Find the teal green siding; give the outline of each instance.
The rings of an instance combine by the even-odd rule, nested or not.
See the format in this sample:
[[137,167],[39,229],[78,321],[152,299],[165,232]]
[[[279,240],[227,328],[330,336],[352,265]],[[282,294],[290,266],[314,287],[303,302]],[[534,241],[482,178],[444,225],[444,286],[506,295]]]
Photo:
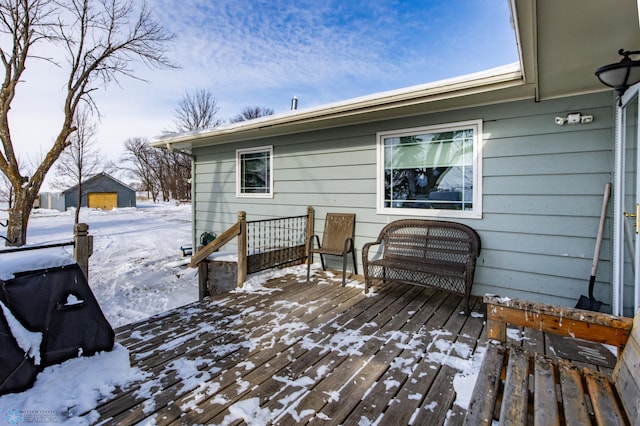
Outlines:
[[[322,232],[326,212],[356,212],[356,248],[376,238],[383,224],[402,217],[376,214],[376,132],[476,119],[483,119],[483,219],[458,220],[478,230],[483,242],[473,289],[474,294],[492,293],[572,306],[582,294],[586,294],[605,182],[613,182],[614,124],[614,107],[611,94],[607,92],[540,102],[526,100],[411,117],[393,118],[382,121],[195,149],[195,235],[207,230],[221,232],[235,222],[238,210],[246,211],[249,220],[305,214],[307,205],[314,206],[316,213],[316,233]],[[274,197],[270,199],[237,198],[235,191],[235,150],[239,149],[273,144]],[[611,251],[610,234],[612,222],[608,219],[597,277],[596,298],[610,303]],[[578,111],[595,116],[592,124],[559,126],[553,123],[555,117]]]

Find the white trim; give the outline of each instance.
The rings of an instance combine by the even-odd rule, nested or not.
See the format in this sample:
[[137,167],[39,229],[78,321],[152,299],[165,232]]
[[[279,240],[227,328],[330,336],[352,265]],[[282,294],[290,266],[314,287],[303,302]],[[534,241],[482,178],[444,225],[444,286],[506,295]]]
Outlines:
[[[266,146],[244,149],[240,149],[236,150],[236,198],[273,198],[274,191],[273,184],[273,145]],[[269,193],[241,193],[241,183],[242,179],[241,174],[241,169],[240,158],[242,154],[262,153],[269,152]]]
[[[376,133],[377,143],[376,186],[376,213],[388,215],[419,216],[437,218],[482,219],[482,163],[483,127],[482,119],[457,122],[381,132]],[[473,210],[466,211],[438,209],[417,209],[384,207],[385,184],[384,179],[384,139],[390,136],[397,137],[414,135],[424,133],[436,133],[470,128],[474,129],[473,147],[474,151],[473,188]]]
[[616,125],[615,136],[615,156],[614,163],[615,183],[613,186],[613,192],[614,214],[613,220],[614,232],[613,257],[612,298],[612,315],[622,315],[621,295],[624,264],[624,251],[625,235],[623,213],[624,209],[623,204],[623,197],[624,179],[623,166],[625,162],[625,153],[620,132],[622,121],[621,107],[616,107],[616,117],[615,121]]
[[295,110],[236,123],[232,123],[211,128],[181,133],[157,136],[150,141],[151,146],[181,145],[190,146],[195,142],[202,141],[205,146],[229,141],[215,142],[226,136],[241,134],[247,132],[251,134],[251,139],[255,138],[255,132],[264,129],[303,123],[315,123],[345,117],[353,117],[370,112],[387,110],[405,105],[413,105],[443,99],[461,98],[469,95],[488,92],[509,87],[523,86],[523,76],[520,61],[476,73],[368,95],[303,109]]
[[[640,96],[640,84],[636,84],[628,89],[622,97],[620,106],[616,106],[615,129],[615,159],[614,168],[615,172],[613,224],[614,230],[612,280],[612,315],[624,315],[625,300],[624,295],[625,240],[624,203],[624,193],[626,173],[624,169],[626,149],[626,123],[623,108],[629,104],[636,96]],[[634,313],[640,303],[640,285],[634,285]],[[640,104],[637,112],[640,115]],[[637,269],[636,274],[640,273]]]

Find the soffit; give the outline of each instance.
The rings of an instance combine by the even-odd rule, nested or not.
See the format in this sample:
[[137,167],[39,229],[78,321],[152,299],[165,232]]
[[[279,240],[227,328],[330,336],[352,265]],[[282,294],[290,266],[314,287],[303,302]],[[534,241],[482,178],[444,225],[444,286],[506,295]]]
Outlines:
[[502,73],[493,75],[491,73],[473,78],[452,79],[449,83],[444,82],[387,92],[328,105],[308,110],[293,111],[283,114],[244,122],[229,126],[181,134],[162,136],[150,142],[156,147],[170,146],[176,149],[191,149],[207,146],[338,127],[463,108],[500,102],[509,99],[514,100],[534,97],[534,85],[522,83],[521,72],[515,67],[506,67]]
[[640,50],[640,28],[638,22],[637,2],[629,0],[536,0],[536,13],[534,22],[536,26],[537,38],[536,54],[539,98],[542,99],[610,89],[600,83],[594,73],[597,68],[606,64],[617,62],[622,58],[617,54],[619,49],[632,50]]

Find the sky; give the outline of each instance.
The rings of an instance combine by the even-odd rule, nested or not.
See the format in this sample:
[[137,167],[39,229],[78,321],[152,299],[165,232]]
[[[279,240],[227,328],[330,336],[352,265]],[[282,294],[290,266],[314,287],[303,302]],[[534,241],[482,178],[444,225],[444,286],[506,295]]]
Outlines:
[[[124,78],[97,93],[95,98],[102,117],[98,125],[97,144],[106,157],[117,162],[120,158],[125,140],[134,137],[152,138],[171,128],[175,108],[184,95],[203,88],[212,93],[219,106],[218,118],[227,120],[240,112],[245,105],[272,108],[276,114],[289,111],[292,97],[298,97],[298,110],[352,98],[478,72],[519,61],[508,0],[378,0],[374,2],[362,0],[341,1],[335,0],[148,0],[156,19],[169,31],[177,35],[166,54],[179,68],[168,70],[147,69],[143,64],[135,64],[134,74],[145,81]],[[16,149],[23,158],[36,159],[49,149],[61,123],[61,106],[64,88],[64,70],[42,61],[29,63],[11,110],[10,123]]]

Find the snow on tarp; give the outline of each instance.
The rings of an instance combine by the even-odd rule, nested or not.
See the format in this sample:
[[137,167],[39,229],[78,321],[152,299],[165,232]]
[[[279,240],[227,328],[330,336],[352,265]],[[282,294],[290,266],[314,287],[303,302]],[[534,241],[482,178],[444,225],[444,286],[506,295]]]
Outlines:
[[[24,417],[30,415],[48,415],[47,423],[87,424],[95,421],[99,414],[93,410],[99,401],[113,394],[117,387],[123,387],[130,382],[147,378],[149,374],[130,366],[129,353],[123,346],[117,344],[111,352],[101,352],[89,358],[75,358],[47,368],[39,374],[33,387],[25,392],[5,395],[0,398],[0,413],[13,413],[21,423],[36,422],[36,418]],[[87,411],[90,413],[83,417],[76,416]]]
[[53,247],[43,249],[4,253],[0,250],[0,280],[7,281],[15,278],[15,274],[23,272],[40,270],[74,264],[75,261],[71,253],[63,247]]
[[35,365],[40,365],[41,359],[40,348],[42,341],[42,332],[32,332],[26,329],[7,307],[0,300],[0,305],[3,311],[3,313],[11,331],[11,333],[20,348],[30,357],[34,359]]

